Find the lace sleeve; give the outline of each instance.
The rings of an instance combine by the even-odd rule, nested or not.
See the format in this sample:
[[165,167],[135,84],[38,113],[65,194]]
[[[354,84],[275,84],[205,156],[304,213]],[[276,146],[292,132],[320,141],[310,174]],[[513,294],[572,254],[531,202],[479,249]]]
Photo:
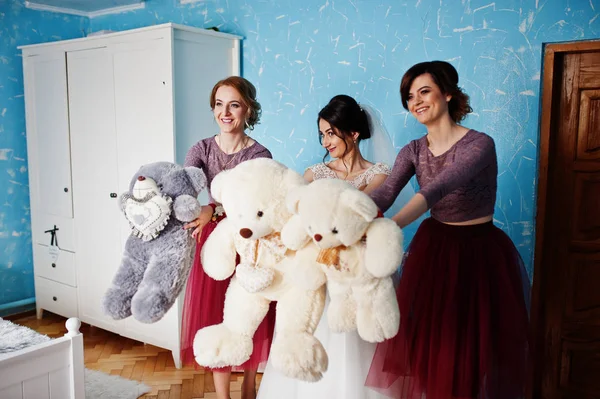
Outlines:
[[307,168],[313,172],[313,180],[315,180],[327,178],[335,178],[337,177],[333,171],[323,163],[317,163],[319,164],[312,165]]
[[382,185],[369,194],[381,211],[385,212],[390,208],[403,188],[404,188],[416,171],[415,166],[415,149],[416,143],[413,141],[402,148],[397,156],[392,170],[389,176]]
[[388,176],[391,174],[391,169],[387,164],[383,163],[376,163],[373,167],[373,173],[374,175],[381,174]]
[[390,167],[386,164],[382,163],[376,163],[366,171],[362,177],[364,179],[363,183],[366,185],[370,184],[374,177],[381,174],[388,176],[390,175],[391,171]]
[[250,159],[263,158],[271,158],[272,160],[272,155],[270,151],[267,148],[263,147],[252,154]]
[[206,162],[206,149],[203,141],[200,141],[193,145],[190,149],[187,154],[184,162],[184,166],[192,166],[200,168],[204,170]]

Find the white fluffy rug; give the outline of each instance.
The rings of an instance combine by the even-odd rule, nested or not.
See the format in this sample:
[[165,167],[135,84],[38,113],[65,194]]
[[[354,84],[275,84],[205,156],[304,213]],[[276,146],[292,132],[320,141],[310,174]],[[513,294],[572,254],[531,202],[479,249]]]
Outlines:
[[[85,369],[85,387],[86,399],[135,399],[144,394],[151,391],[150,387],[137,381],[128,380],[118,376],[113,376],[94,370]],[[0,318],[0,354],[11,352],[18,350],[50,340],[50,338],[26,327],[14,324],[9,321]]]
[[150,387],[137,381],[128,380],[118,376],[109,375],[99,371],[85,369],[85,385],[86,399],[135,399],[142,395],[151,391]]

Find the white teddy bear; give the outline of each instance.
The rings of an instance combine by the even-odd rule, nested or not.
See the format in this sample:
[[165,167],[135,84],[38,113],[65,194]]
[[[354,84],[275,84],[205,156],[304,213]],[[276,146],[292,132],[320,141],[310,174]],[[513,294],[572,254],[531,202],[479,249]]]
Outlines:
[[[271,301],[277,301],[275,336],[271,349],[270,358],[274,366],[287,376],[308,381],[318,381],[327,368],[328,360],[326,352],[321,343],[313,334],[322,315],[325,301],[325,278],[314,280],[312,286],[296,284],[290,276],[302,275],[301,271],[290,272],[294,264],[317,266],[315,260],[319,250],[309,248],[297,252],[288,250],[281,242],[280,231],[292,215],[286,208],[285,197],[290,190],[307,184],[302,177],[294,171],[271,159],[261,158],[243,162],[234,168],[217,175],[211,184],[211,194],[216,201],[221,203],[227,216],[211,234],[205,244],[201,255],[204,270],[212,279],[223,280],[235,273],[228,288],[224,308],[223,323],[198,330],[194,340],[194,354],[198,364],[214,368],[241,364],[249,358],[253,349],[252,337],[268,310]],[[236,252],[240,257],[240,264],[236,267]]]
[[318,258],[319,268],[312,268],[313,276],[305,278],[305,281],[317,281],[322,274],[326,275],[330,302],[327,312],[329,328],[336,333],[357,330],[362,339],[369,342],[381,342],[396,335],[399,328],[400,318],[399,309],[391,276],[400,265],[403,254],[403,233],[391,219],[377,218],[378,208],[369,196],[344,181],[336,179],[321,179],[293,190],[287,197],[288,209],[295,214],[284,227],[281,234],[282,240],[288,248],[297,249],[311,246],[310,239],[321,249]]

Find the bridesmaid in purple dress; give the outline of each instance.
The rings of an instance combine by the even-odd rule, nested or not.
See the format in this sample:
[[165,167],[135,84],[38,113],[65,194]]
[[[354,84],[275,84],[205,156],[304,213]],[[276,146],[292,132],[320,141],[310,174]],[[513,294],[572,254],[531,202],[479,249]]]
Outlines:
[[[251,130],[259,122],[261,106],[256,100],[256,90],[252,83],[241,77],[233,76],[218,82],[214,87],[210,97],[210,105],[220,130],[219,134],[199,141],[189,151],[186,157],[185,166],[194,166],[202,169],[207,176],[209,187],[214,177],[221,171],[232,168],[244,161],[261,157],[272,158],[270,151],[245,133],[246,129]],[[195,221],[189,223],[183,227],[192,230],[192,235],[197,241],[195,260],[187,285],[183,310],[182,333],[182,360],[184,364],[194,363],[193,342],[196,332],[203,327],[220,323],[223,318],[223,308],[226,290],[230,280],[216,281],[207,276],[203,270],[200,259],[201,249],[210,234],[225,216],[209,195],[210,204],[203,206],[201,214]],[[259,366],[266,364],[272,340],[275,318],[273,306],[254,336],[254,349],[251,358],[240,366],[233,368],[237,371],[244,370],[242,393],[242,399],[254,399],[256,395],[255,377]],[[218,399],[229,399],[231,368],[212,369],[215,387]]]
[[528,315],[527,308],[529,285],[521,257],[509,237],[493,223],[497,186],[498,165],[494,140],[490,136],[459,124],[471,110],[469,98],[458,86],[458,73],[452,65],[443,61],[417,63],[405,73],[400,86],[402,104],[427,130],[427,134],[403,147],[397,157],[390,175],[370,196],[382,211],[386,211],[402,188],[415,174],[421,190],[392,218],[402,229],[429,210],[432,215],[421,223],[406,252],[397,293],[401,316],[400,331],[395,337],[378,345],[366,384],[397,399],[521,399],[524,393],[528,347]]

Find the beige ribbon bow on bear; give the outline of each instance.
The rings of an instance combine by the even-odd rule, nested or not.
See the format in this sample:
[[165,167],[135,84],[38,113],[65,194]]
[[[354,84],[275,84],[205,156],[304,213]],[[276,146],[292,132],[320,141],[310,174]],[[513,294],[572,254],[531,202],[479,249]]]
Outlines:
[[340,252],[347,249],[347,246],[341,245],[336,247],[323,249],[319,253],[317,258],[317,262],[333,268],[339,271],[341,270]]

